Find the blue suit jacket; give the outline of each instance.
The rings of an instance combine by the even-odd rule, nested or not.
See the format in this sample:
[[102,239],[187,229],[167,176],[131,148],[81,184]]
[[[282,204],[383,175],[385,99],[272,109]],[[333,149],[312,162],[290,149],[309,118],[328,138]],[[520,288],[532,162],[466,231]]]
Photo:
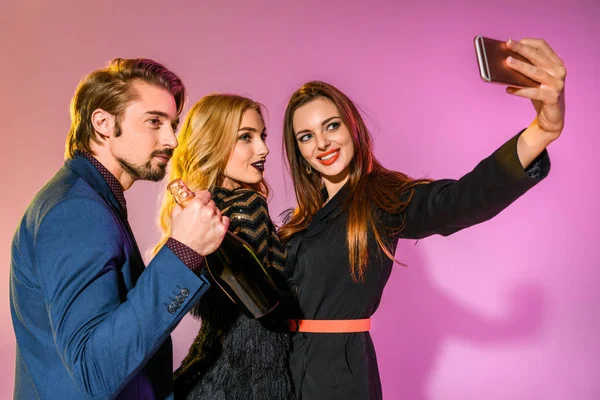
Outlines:
[[172,398],[172,348],[170,333],[198,299],[205,293],[209,286],[205,278],[197,276],[165,245],[146,268],[123,211],[99,171],[85,157],[77,156],[66,163],[31,202],[14,235],[11,252],[10,297],[11,311],[17,342],[16,356],[15,399],[159,399]]

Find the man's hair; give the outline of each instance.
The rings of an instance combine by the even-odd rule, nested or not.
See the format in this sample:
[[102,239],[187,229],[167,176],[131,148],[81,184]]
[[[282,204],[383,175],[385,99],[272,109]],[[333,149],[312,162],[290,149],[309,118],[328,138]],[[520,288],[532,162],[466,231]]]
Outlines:
[[133,84],[137,82],[141,82],[163,88],[172,94],[175,100],[178,114],[182,111],[186,94],[184,85],[178,76],[159,63],[149,59],[140,58],[136,59],[127,59],[115,58],[104,68],[96,70],[84,78],[77,87],[70,106],[71,126],[66,142],[65,158],[73,158],[76,151],[83,151],[91,153],[91,141],[99,142],[91,120],[92,114],[96,109],[101,109],[115,116],[117,125],[121,120],[126,107],[129,102],[140,98]]

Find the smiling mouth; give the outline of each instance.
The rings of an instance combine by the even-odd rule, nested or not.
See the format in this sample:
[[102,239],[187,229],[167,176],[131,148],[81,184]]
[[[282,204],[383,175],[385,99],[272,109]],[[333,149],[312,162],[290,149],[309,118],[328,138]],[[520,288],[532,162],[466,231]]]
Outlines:
[[265,171],[264,170],[264,166],[266,162],[265,160],[261,160],[263,161],[256,162],[251,164],[254,168],[261,172]]
[[334,163],[337,159],[340,153],[340,149],[338,148],[339,149],[334,149],[318,156],[317,159],[320,163],[326,166],[328,166]]

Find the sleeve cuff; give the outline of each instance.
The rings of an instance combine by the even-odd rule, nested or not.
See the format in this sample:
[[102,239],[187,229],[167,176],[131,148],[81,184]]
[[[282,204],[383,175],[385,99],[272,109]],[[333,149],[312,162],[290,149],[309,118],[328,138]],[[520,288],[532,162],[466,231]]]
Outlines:
[[544,150],[531,164],[528,168],[524,169],[519,160],[517,152],[517,142],[519,137],[524,130],[523,130],[509,140],[494,153],[494,157],[508,174],[510,176],[516,180],[529,179],[535,181],[543,180],[548,175],[551,168],[551,162],[547,150]]
[[199,276],[204,268],[205,264],[205,258],[195,251],[186,245],[171,237],[170,237],[165,244],[185,265],[197,275]]
[[528,178],[538,180],[545,178],[549,174],[550,168],[550,162],[547,150],[545,149],[532,163],[525,171]]

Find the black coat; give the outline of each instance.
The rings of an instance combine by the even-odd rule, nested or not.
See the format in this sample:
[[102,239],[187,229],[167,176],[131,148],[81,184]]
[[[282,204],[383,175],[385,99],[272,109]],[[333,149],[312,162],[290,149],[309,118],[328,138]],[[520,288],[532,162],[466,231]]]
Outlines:
[[[378,308],[383,290],[391,272],[393,262],[379,250],[375,239],[370,235],[368,241],[369,260],[363,284],[353,282],[350,273],[346,236],[348,215],[343,205],[350,189],[346,185],[316,214],[307,229],[294,235],[286,244],[288,255],[284,274],[297,294],[301,319],[359,319],[371,317]],[[517,135],[479,164],[475,169],[458,180],[438,180],[431,183],[417,186],[404,214],[394,216],[381,211],[380,215],[387,224],[398,226],[405,220],[405,228],[398,236],[385,238],[396,246],[399,239],[416,239],[435,234],[449,235],[462,229],[488,220],[497,214],[547,175],[551,166],[546,151],[525,172],[518,159],[516,149]],[[303,400],[334,399],[382,399],[382,391],[374,347],[369,332],[335,334],[311,333],[296,333],[292,335],[292,347],[290,362],[297,398]]]

